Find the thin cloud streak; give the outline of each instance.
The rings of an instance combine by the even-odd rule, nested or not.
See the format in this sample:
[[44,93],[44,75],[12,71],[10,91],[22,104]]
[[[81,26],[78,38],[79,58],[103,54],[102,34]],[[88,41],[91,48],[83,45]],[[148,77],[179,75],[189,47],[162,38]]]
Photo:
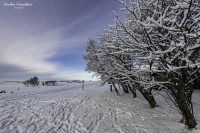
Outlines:
[[[9,32],[5,29],[1,30],[0,35],[1,37],[2,35],[1,43],[2,49],[0,49],[0,63],[12,65],[20,68],[26,71],[27,72],[35,74],[48,74],[56,75],[51,77],[60,78],[76,78],[78,77],[79,79],[84,78],[90,79],[91,78],[91,74],[90,73],[88,77],[86,72],[80,72],[79,74],[75,73],[73,75],[73,70],[65,72],[62,72],[58,71],[59,67],[59,64],[56,64],[52,62],[48,62],[48,59],[54,56],[59,53],[59,49],[65,49],[65,52],[68,52],[75,47],[77,47],[81,45],[80,41],[84,38],[82,37],[78,38],[76,37],[72,38],[67,38],[67,36],[64,37],[63,35],[73,28],[76,24],[72,24],[74,25],[67,25],[66,27],[58,28],[60,29],[49,30],[42,34],[43,33],[33,34],[36,32],[34,28],[26,26],[26,28],[19,28],[19,27],[23,27],[23,25],[18,25],[18,27],[14,27],[13,27],[12,31]],[[81,22],[82,21],[77,21],[77,24]],[[64,73],[69,76],[66,76],[62,73]],[[7,27],[9,26],[4,26]]]
[[[70,64],[71,62],[63,63],[65,55],[73,55],[82,53],[83,49],[83,45],[86,41],[88,36],[90,36],[99,31],[105,23],[104,21],[108,19],[107,16],[102,8],[103,2],[98,2],[100,5],[88,6],[93,8],[82,7],[80,0],[78,7],[81,9],[77,10],[73,9],[74,12],[70,12],[73,7],[68,6],[66,10],[64,4],[70,5],[70,1],[66,1],[62,0],[59,3],[54,0],[50,0],[47,5],[43,7],[47,0],[43,0],[40,2],[34,0],[30,2],[32,2],[34,6],[30,9],[26,9],[17,11],[8,8],[4,8],[0,9],[0,14],[1,18],[0,25],[2,25],[0,32],[1,37],[0,42],[1,49],[0,50],[0,68],[4,68],[0,70],[0,79],[16,78],[20,77],[25,79],[30,77],[26,76],[36,75],[41,77],[44,79],[54,78],[55,79],[83,79],[87,80],[92,79],[92,73],[84,72],[84,68],[74,67],[73,68],[73,64],[76,65],[80,62],[80,66],[84,66],[83,60],[80,57],[80,55],[70,59],[77,59]],[[90,1],[89,0],[85,0],[84,6],[89,5],[85,3]],[[55,60],[59,57],[63,57],[58,61]],[[64,12],[68,11],[66,17]],[[1,72],[5,70],[7,74]],[[74,3],[71,5],[76,5],[76,2]],[[5,65],[10,66],[6,68]],[[55,7],[51,6],[55,4]],[[49,9],[46,6],[50,6]],[[42,11],[40,15],[39,11]],[[91,2],[94,4],[96,2]],[[64,66],[69,64],[69,66]]]

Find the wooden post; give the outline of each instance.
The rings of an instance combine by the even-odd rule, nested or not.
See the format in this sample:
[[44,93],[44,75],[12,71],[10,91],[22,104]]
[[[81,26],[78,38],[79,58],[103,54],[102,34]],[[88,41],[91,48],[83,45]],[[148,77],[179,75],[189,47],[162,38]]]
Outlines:
[[84,80],[82,80],[82,90],[84,90]]

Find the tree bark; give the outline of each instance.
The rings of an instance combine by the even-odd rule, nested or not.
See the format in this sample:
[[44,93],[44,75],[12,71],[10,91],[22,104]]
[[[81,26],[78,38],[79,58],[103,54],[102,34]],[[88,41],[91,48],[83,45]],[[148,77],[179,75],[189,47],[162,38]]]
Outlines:
[[137,90],[133,87],[131,87],[128,83],[128,87],[132,94],[133,94],[133,98],[135,98],[137,96],[136,91]]
[[143,96],[148,102],[151,108],[155,108],[157,105],[157,104],[154,97],[153,96],[151,92],[152,91],[149,91],[145,90],[142,86],[138,85],[136,85],[138,90],[140,91]]
[[181,120],[184,124],[188,126],[188,128],[194,128],[197,124],[196,120],[195,120],[191,106],[192,102],[188,101],[185,90],[185,83],[181,82],[178,87],[177,94],[177,96],[178,106],[182,114],[183,119]]
[[112,84],[118,96],[119,95],[120,95],[113,81]]
[[121,84],[122,87],[125,93],[129,93],[128,88],[126,85],[127,84]]

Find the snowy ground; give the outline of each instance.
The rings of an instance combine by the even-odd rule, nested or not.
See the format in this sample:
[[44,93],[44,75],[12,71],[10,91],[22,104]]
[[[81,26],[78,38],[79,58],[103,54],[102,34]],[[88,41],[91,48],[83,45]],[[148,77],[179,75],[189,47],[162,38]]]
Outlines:
[[[159,105],[160,106],[154,109],[150,109],[146,101],[139,95],[138,98],[133,99],[131,94],[125,94],[121,92],[121,96],[117,96],[115,92],[109,92],[109,85],[100,86],[98,82],[86,82],[84,90],[81,89],[81,83],[68,83],[53,87],[25,87],[19,83],[0,83],[0,91],[6,89],[7,93],[0,94],[0,133],[74,133],[200,133],[200,129],[198,124],[197,128],[191,131],[186,129],[184,125],[178,122],[181,118],[179,114],[167,104],[162,96],[157,93],[155,97]],[[195,115],[198,123],[200,123],[200,91],[196,91],[193,98],[194,103]]]

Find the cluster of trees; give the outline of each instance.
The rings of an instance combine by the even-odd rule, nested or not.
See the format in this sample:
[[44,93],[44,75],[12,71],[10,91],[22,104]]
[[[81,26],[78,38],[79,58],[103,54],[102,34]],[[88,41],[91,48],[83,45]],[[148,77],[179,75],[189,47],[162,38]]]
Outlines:
[[43,84],[41,85],[46,86],[53,86],[57,85],[57,81],[45,81],[41,83]]
[[30,86],[34,86],[34,87],[39,85],[40,82],[38,77],[36,76],[32,77],[34,78],[30,78],[30,79],[23,82],[26,87]]
[[95,72],[104,83],[111,83],[118,94],[116,84],[120,85],[124,90],[126,92],[132,92],[134,98],[136,95],[136,89],[140,92],[148,102],[153,109],[157,105],[152,92],[153,89],[165,91],[174,105],[180,112],[183,118],[181,121],[190,128],[194,128],[197,124],[193,114],[192,97],[193,89],[199,87],[200,69],[200,0],[139,0],[126,2],[125,0],[119,0],[123,6],[122,12],[125,14],[123,19],[120,19],[118,15],[114,12],[114,24],[109,27],[105,32],[99,35],[97,39],[88,39],[85,48],[84,58],[87,62],[86,70],[90,72]]

